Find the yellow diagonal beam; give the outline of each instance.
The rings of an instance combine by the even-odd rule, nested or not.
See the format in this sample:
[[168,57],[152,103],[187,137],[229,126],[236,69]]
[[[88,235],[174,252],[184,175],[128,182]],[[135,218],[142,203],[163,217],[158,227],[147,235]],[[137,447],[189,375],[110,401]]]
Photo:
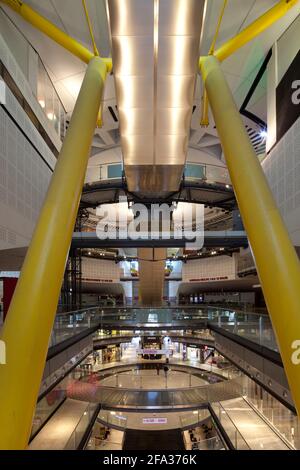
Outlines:
[[82,0],[82,2],[86,18],[90,34],[93,47],[94,51],[94,55],[98,56],[100,55],[97,47],[95,39],[91,22],[87,6],[85,0]]
[[[204,86],[202,100],[202,104],[200,122],[200,126],[203,127],[208,127],[209,125],[209,106],[208,99],[206,91]],[[216,43],[219,33],[221,25],[224,15],[228,0],[224,0],[223,3],[220,13],[216,29],[210,48],[210,49],[208,54],[210,55],[214,53]]]
[[[52,39],[64,48],[83,61],[83,62],[88,63],[95,55],[76,40],[65,33],[53,24],[47,19],[38,13],[27,4],[19,0],[0,0],[3,3],[9,6],[21,16],[26,21]],[[109,58],[101,58],[106,64],[108,72],[110,72],[112,68],[112,60]]]
[[[216,31],[209,53],[214,55],[221,62],[227,58],[235,52],[260,34],[273,24],[284,16],[291,8],[300,3],[299,0],[280,0],[277,4],[260,17],[257,19],[246,28],[234,37],[221,46],[218,50],[214,50],[217,36],[219,32],[220,26],[224,13],[227,2],[224,1],[223,8],[221,12]],[[206,91],[204,89],[202,101],[202,107],[200,125],[206,128],[209,124],[209,119],[208,115],[209,105]]]
[[293,7],[297,4],[299,4],[299,0],[280,0],[277,4],[253,22],[241,32],[221,46],[221,47],[214,52],[215,57],[221,62],[231,55],[237,50],[252,40],[281,18]]
[[107,71],[106,63],[100,57],[95,57],[89,63],[55,169],[22,269],[1,335],[1,339],[6,346],[6,364],[0,366],[0,449],[22,449],[26,448],[30,434],[33,417],[46,359],[50,336],[55,316],[67,257],[80,200],[89,154]]

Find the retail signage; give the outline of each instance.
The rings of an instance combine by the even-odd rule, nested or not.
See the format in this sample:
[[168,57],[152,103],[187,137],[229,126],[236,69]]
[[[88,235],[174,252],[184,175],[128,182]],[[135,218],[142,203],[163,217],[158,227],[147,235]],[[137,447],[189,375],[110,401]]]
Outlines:
[[159,354],[163,355],[164,354],[168,354],[169,351],[165,349],[140,349],[136,351],[138,352],[136,353],[141,354]]
[[214,281],[223,280],[227,280],[230,278],[227,276],[218,276],[220,277],[215,277],[201,278],[197,278],[189,279],[189,282],[203,282]]
[[159,417],[153,417],[149,418],[143,418],[143,424],[167,424],[167,418]]
[[103,283],[114,283],[119,282],[119,279],[107,279],[91,278],[83,278],[80,280],[84,281],[89,282]]
[[299,51],[292,62],[276,89],[276,114],[277,140],[278,142],[294,123],[300,115],[300,51]]

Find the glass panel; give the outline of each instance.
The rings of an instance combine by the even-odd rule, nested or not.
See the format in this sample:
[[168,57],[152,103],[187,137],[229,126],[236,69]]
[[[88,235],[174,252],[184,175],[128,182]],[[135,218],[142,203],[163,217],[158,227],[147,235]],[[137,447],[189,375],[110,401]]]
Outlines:
[[51,80],[40,58],[38,58],[38,66],[37,89],[37,97],[38,101],[46,116],[49,121],[53,126],[57,133],[61,138],[64,137],[65,125],[65,118],[66,114],[62,104]]
[[218,418],[228,437],[231,442],[236,450],[250,450],[250,449],[246,442],[231,419],[226,411],[220,403],[212,403],[212,407]]
[[92,417],[95,412],[97,408],[97,404],[90,403],[87,407],[77,425],[75,429],[69,439],[65,447],[65,450],[76,450],[81,442],[88,427],[91,421]]
[[[243,311],[210,307],[190,307],[186,306],[182,307],[154,308],[134,308],[100,307],[96,306],[72,312],[58,313],[56,317],[51,339],[51,346],[60,342],[88,328],[96,326],[100,329],[104,329],[116,327],[120,327],[124,328],[138,324],[151,325],[155,324],[178,326],[178,330],[187,330],[190,326],[192,331],[209,328],[210,324],[214,324],[232,333],[245,338],[273,350],[278,351],[278,349],[271,323],[267,315],[263,315],[250,312],[246,313]],[[208,339],[212,339],[210,335]]]
[[122,176],[122,171],[123,169],[122,164],[109,164],[107,167],[107,175],[108,179],[119,178],[123,177]]
[[195,178],[200,179],[204,179],[205,177],[205,166],[203,165],[198,164],[188,163],[185,168],[185,173],[184,173],[186,178],[191,178],[191,179]]

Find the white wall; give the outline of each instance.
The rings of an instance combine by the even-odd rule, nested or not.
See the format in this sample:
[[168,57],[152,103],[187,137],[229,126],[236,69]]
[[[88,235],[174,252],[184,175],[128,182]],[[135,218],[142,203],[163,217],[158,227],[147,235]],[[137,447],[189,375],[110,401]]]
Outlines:
[[[26,130],[30,141],[26,139],[22,132],[18,129],[3,107],[0,108],[0,249],[14,248],[28,246],[36,222],[49,184],[52,173],[50,168],[54,168],[56,160],[31,122],[12,94],[7,90],[6,97],[7,101],[5,106],[9,109],[10,114],[16,114]],[[36,147],[40,150],[41,155],[37,152]],[[41,156],[48,162],[49,166],[43,160]]]
[[216,157],[213,156],[208,154],[203,151],[192,148],[188,148],[187,157],[187,162],[200,163],[220,166],[221,167],[226,167],[226,166],[223,161],[222,161]]
[[[214,256],[200,260],[194,260],[183,263],[182,268],[182,282],[203,282],[216,281],[221,280],[219,281],[234,279],[236,278],[236,260],[235,256],[219,256],[213,257]],[[222,278],[224,279],[217,279]]]
[[119,263],[119,264],[121,271],[122,275],[124,275],[126,277],[130,277],[131,275],[130,265],[130,261],[123,261]]
[[294,124],[264,160],[262,165],[280,212],[283,217],[294,245],[300,246],[300,117]]
[[168,291],[169,298],[175,298],[177,297],[178,289],[181,283],[181,281],[169,281],[168,283],[169,289],[169,293]]
[[129,303],[132,299],[133,295],[133,282],[131,281],[127,281],[125,282],[121,282],[122,287],[123,286],[125,298],[128,299],[129,299]]
[[0,10],[0,28],[1,34],[3,38],[8,46],[11,52],[14,56],[18,64],[26,78],[28,79],[29,75],[29,46],[27,42],[20,33],[13,25],[8,19],[4,12]]
[[94,280],[95,282],[100,281],[105,281],[120,282],[120,269],[118,264],[113,261],[105,260],[93,259],[95,258],[82,257],[82,276],[83,280]]
[[300,25],[300,16],[298,16],[290,26],[278,40],[273,47],[273,53],[268,66],[268,130],[267,149],[268,153],[267,157],[263,160],[262,165],[280,212],[285,222],[294,245],[300,246],[300,118],[296,121],[286,134],[276,144],[276,88],[300,49],[299,35]]
[[110,149],[102,152],[91,157],[88,162],[88,166],[86,174],[85,183],[89,183],[95,181],[99,181],[100,177],[100,165],[104,165],[108,163],[122,163],[122,154],[121,147],[115,147],[117,148]]
[[291,63],[299,51],[300,45],[299,41],[300,21],[300,15],[299,15],[274,45],[272,49],[272,55],[267,68],[267,104],[268,108],[267,113],[268,135],[266,148],[268,152],[276,142],[276,89],[279,83],[288,69]]

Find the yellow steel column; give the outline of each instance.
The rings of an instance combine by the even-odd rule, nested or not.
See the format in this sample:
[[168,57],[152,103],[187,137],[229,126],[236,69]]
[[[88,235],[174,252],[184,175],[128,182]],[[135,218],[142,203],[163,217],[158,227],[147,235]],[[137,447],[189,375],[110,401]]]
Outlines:
[[284,365],[291,391],[299,417],[300,415],[300,266],[299,261],[275,202],[261,166],[251,144],[243,123],[218,61],[214,56],[200,58],[200,67],[218,132],[222,145],[231,179],[243,221],[254,255],[258,273]]
[[79,204],[90,148],[103,91],[107,68],[101,58],[95,57],[89,64],[69,126],[32,239],[2,332],[1,339],[6,345],[6,365],[0,365],[0,449],[24,449],[27,445],[37,398],[46,358],[51,330],[53,325],[67,257]]

